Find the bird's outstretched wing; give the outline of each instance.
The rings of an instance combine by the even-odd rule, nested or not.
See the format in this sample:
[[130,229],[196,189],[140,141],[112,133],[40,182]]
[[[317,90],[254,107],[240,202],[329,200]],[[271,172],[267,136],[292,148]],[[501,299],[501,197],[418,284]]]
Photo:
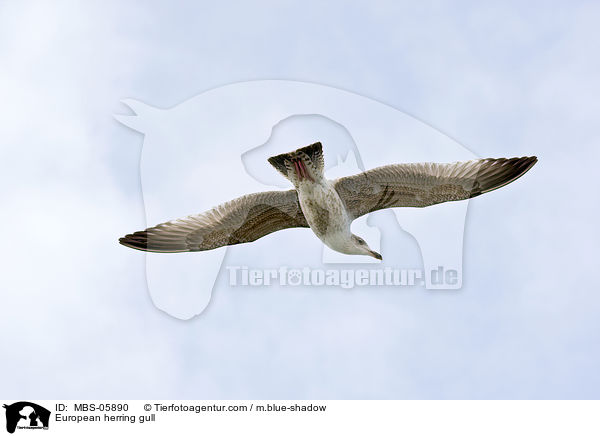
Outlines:
[[218,206],[204,213],[164,223],[148,229],[127,235],[118,241],[123,245],[140,250],[167,253],[209,250],[223,246],[251,242],[278,230],[296,227],[309,227],[300,207],[296,190],[262,192],[243,196]]
[[413,163],[383,166],[352,176],[340,178],[334,182],[334,186],[344,203],[350,215],[356,218],[373,211],[393,207],[423,207],[443,202],[467,199],[499,188],[517,179],[530,169],[537,161],[536,157],[484,159],[453,163]]

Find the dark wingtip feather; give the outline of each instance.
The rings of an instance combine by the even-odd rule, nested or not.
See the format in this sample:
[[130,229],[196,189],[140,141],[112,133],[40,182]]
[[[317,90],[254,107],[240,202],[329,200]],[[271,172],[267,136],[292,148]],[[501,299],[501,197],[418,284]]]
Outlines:
[[472,197],[498,189],[508,184],[513,182],[522,176],[532,168],[538,160],[536,156],[530,156],[526,157],[514,158],[489,159],[490,165],[483,167],[477,177],[478,188],[472,193]]
[[119,238],[119,242],[120,244],[130,248],[137,249],[143,251],[148,251],[148,247],[147,234],[144,230],[140,232],[137,232],[133,234],[129,234],[123,237]]
[[119,239],[119,243],[127,247],[142,251],[160,253],[175,253],[191,251],[188,247],[178,246],[174,246],[171,242],[151,234],[149,235],[148,231],[153,229],[146,229],[148,230],[138,231],[132,234],[129,234]]

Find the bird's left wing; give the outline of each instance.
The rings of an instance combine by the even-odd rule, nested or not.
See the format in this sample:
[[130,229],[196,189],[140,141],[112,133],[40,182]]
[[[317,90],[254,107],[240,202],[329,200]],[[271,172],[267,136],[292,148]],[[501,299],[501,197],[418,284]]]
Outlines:
[[204,213],[168,222],[131,234],[119,239],[120,243],[129,247],[145,251],[168,253],[209,250],[223,246],[251,242],[278,230],[296,227],[309,227],[300,207],[296,190],[262,192],[243,196],[216,207]]
[[499,188],[519,178],[537,162],[537,157],[483,159],[452,163],[412,163],[383,166],[352,176],[340,178],[334,182],[334,186],[352,217],[356,218],[373,211],[393,207],[423,207],[443,202],[467,199]]

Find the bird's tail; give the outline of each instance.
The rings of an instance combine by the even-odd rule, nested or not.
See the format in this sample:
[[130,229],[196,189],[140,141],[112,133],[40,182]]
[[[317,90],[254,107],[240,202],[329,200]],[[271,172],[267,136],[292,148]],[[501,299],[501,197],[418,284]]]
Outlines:
[[271,157],[267,161],[296,186],[302,180],[310,180],[315,181],[323,178],[324,164],[322,146],[321,142],[317,142],[302,148],[300,148],[292,152],[286,153]]

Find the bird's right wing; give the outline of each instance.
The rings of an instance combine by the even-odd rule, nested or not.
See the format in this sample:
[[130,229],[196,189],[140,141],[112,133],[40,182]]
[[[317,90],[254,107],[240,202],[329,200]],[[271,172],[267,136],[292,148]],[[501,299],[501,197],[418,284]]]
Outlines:
[[216,207],[204,213],[168,222],[131,234],[119,239],[120,244],[140,250],[167,253],[209,250],[223,246],[251,242],[278,230],[296,227],[309,227],[300,207],[296,190],[262,192],[243,196]]
[[413,163],[383,166],[352,176],[340,178],[334,182],[334,186],[352,217],[356,218],[373,211],[393,207],[423,207],[443,202],[467,199],[499,188],[517,179],[530,169],[537,161],[536,157],[484,159],[452,163]]

